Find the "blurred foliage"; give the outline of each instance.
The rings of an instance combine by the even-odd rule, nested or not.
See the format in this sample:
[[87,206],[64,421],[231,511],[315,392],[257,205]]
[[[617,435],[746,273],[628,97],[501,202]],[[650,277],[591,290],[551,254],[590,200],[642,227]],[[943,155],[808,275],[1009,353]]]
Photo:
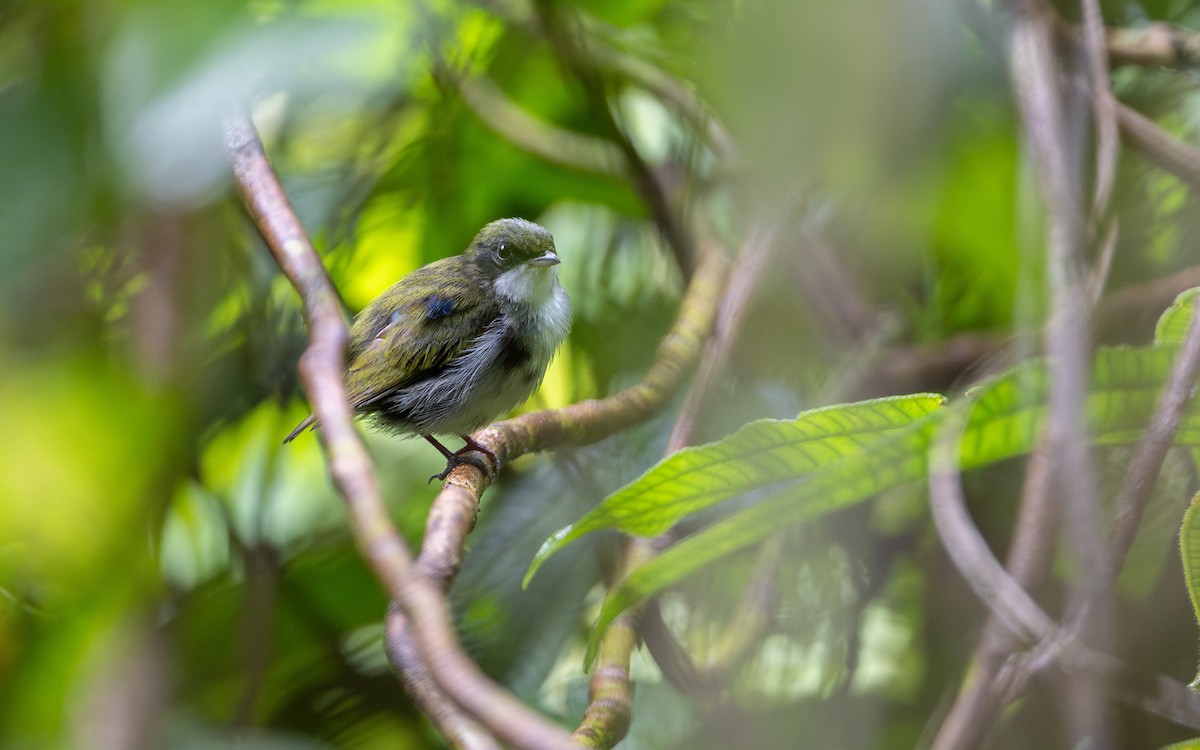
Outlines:
[[[553,231],[576,315],[572,334],[527,410],[605,396],[639,379],[674,314],[685,282],[640,190],[627,176],[529,152],[461,91],[482,80],[539,123],[613,149],[613,123],[670,188],[690,226],[735,248],[759,216],[782,216],[777,247],[698,432],[714,441],[759,418],[782,419],[877,391],[958,393],[994,367],[995,349],[952,369],[918,368],[900,391],[884,375],[917,345],[943,347],[962,334],[1009,338],[1028,351],[1044,318],[1039,209],[1031,197],[996,27],[966,4],[940,0],[871,0],[854,4],[756,0],[491,0],[487,2],[364,0],[0,0],[0,619],[0,748],[442,747],[387,666],[380,643],[387,599],[358,554],[312,436],[281,447],[279,440],[304,414],[294,369],[305,338],[299,303],[243,212],[231,185],[220,122],[234,102],[250,107],[290,197],[352,314],[407,270],[460,250],[486,221],[519,214]],[[985,614],[939,549],[919,485],[885,482],[869,459],[850,475],[871,480],[860,503],[783,530],[804,492],[761,486],[680,522],[686,533],[746,508],[780,536],[776,547],[737,549],[676,583],[660,600],[664,619],[698,661],[733,652],[748,584],[769,561],[768,625],[734,664],[722,702],[695,701],[639,651],[633,729],[623,747],[914,747],[956,690]],[[617,549],[613,532],[586,535],[548,560],[526,591],[519,584],[540,543],[658,463],[673,420],[668,413],[593,446],[520,460],[487,495],[451,600],[464,646],[489,674],[565,725],[575,724],[587,700],[583,655]],[[1182,453],[1170,462],[1121,586],[1118,657],[1187,682],[1195,662],[1195,632],[1181,569],[1168,555],[1196,475]],[[1125,150],[1111,210],[1120,228],[1106,295],[1195,266],[1200,214],[1190,188]],[[394,517],[409,542],[418,543],[441,459],[422,442],[368,435]],[[1191,73],[1123,68],[1113,75],[1116,93],[1185,140],[1200,141],[1200,102]],[[1028,441],[966,477],[977,522],[997,550],[1008,543]],[[1109,24],[1200,23],[1200,1],[1103,0]],[[1063,728],[1052,699],[1015,706],[996,747],[1037,747]],[[1166,300],[1153,299],[1097,331],[1098,342],[1149,345]],[[1118,729],[1139,747],[1181,741],[1188,733],[1149,716],[1123,712]],[[1195,297],[1183,298],[1162,320],[1159,343],[1180,337]],[[727,159],[711,131],[724,124],[738,153]],[[1147,350],[1106,350],[1104,362],[1145,359]],[[1144,419],[1153,388],[1123,404]],[[1047,596],[1054,600],[1072,573],[1062,569]]]

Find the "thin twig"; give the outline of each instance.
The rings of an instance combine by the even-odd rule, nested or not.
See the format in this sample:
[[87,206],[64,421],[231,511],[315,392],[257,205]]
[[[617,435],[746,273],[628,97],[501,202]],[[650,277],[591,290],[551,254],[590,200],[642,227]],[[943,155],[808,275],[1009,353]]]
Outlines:
[[1112,536],[1108,549],[1106,573],[1109,584],[1117,579],[1132,542],[1173,438],[1181,422],[1186,405],[1191,398],[1200,372],[1200,306],[1194,309],[1187,333],[1176,357],[1164,392],[1145,432],[1134,453],[1114,502],[1115,513]]
[[613,113],[609,89],[603,72],[595,66],[589,51],[581,49],[582,41],[569,25],[569,17],[552,0],[536,0],[534,5],[545,36],[556,57],[584,88],[594,113],[624,157],[627,176],[640,195],[651,217],[662,233],[683,276],[688,279],[694,271],[696,256],[693,237],[675,209],[661,174],[648,165]]
[[1118,103],[1116,108],[1117,122],[1125,139],[1151,162],[1163,169],[1175,175],[1195,188],[1200,188],[1200,149],[1173,137],[1167,133],[1152,120],[1126,105]]
[[[1053,11],[1039,0],[1013,0],[1009,50],[1012,85],[1047,210],[1046,247],[1046,273],[1050,292],[1049,315],[1045,338],[1050,383],[1044,439],[1058,469],[1057,477],[1065,508],[1067,539],[1085,576],[1070,596],[1074,608],[1088,602],[1104,602],[1100,569],[1104,556],[1097,487],[1086,423],[1086,399],[1090,376],[1090,307],[1083,260],[1086,237],[1080,168],[1071,162],[1071,155],[1079,151],[1070,138],[1054,38]],[[1103,706],[1104,686],[1091,682],[1076,682],[1068,693],[1070,715],[1076,736],[1085,737],[1102,748],[1109,745],[1108,717]],[[1092,618],[1076,623],[1101,644],[1108,644],[1112,612],[1097,608]]]
[[[957,454],[966,412],[957,410],[949,413],[936,435],[930,456],[929,486],[932,515],[939,537],[956,567],[991,613],[1001,621],[1015,640],[1017,648],[1036,647],[1030,666],[1034,670],[1044,668],[1047,658],[1073,673],[1101,684],[1116,698],[1184,726],[1200,729],[1200,696],[1179,682],[1162,675],[1154,675],[1150,680],[1132,678],[1130,669],[1117,658],[1086,648],[1060,628],[1004,569],[992,554],[981,534],[970,519],[963,496]],[[940,750],[974,747],[976,743],[943,741],[941,736],[933,745]],[[1143,693],[1122,687],[1118,683],[1150,685]],[[1010,692],[1004,699],[1012,700]]]
[[1088,62],[1091,96],[1096,132],[1096,170],[1092,206],[1092,214],[1097,217],[1103,217],[1107,212],[1115,180],[1119,153],[1119,143],[1116,120],[1116,102],[1112,92],[1109,77],[1109,64],[1103,20],[1098,0],[1081,0],[1084,29],[1084,45]]
[[[690,443],[697,417],[707,391],[722,368],[754,290],[767,266],[780,220],[756,223],[744,241],[720,302],[716,328],[705,349],[699,376],[677,418],[665,451],[668,456]],[[630,662],[637,643],[642,607],[636,607],[620,616],[603,635],[589,691],[589,709],[574,737],[589,747],[610,747],[623,737],[630,720],[631,701],[617,696],[631,696]],[[632,538],[625,544],[618,566],[617,579],[646,563],[671,542],[672,537],[670,530],[654,539]],[[676,659],[683,670],[696,678],[694,688],[712,684],[708,676],[701,677],[682,648],[665,627],[653,631],[668,643],[654,643],[652,653],[668,655],[667,670]]]
[[716,379],[723,371],[744,318],[766,271],[775,257],[778,246],[776,241],[782,226],[782,220],[758,221],[753,224],[730,270],[729,281],[716,321],[713,334],[706,347],[695,379],[677,417],[667,443],[666,455],[692,444],[700,416],[707,402]]
[[[1083,570],[1091,570],[1102,553],[1096,513],[1096,496],[1082,415],[1089,368],[1087,337],[1088,305],[1082,270],[1082,252],[1086,235],[1077,169],[1072,168],[1056,57],[1052,41],[1054,14],[1039,1],[1008,2],[1011,21],[1008,52],[1014,91],[1048,211],[1047,268],[1052,294],[1045,349],[1053,358],[1046,430],[1031,462],[1021,508],[1021,525],[1009,554],[1016,574],[1025,573],[1028,585],[1040,578],[1054,534],[1029,524],[1030,519],[1042,520],[1057,505],[1051,487],[1064,491],[1074,546]],[[1036,670],[1025,659],[1006,667],[1013,644],[1000,630],[1001,622],[1017,635],[1017,642],[1044,641],[1051,623],[1019,584],[996,563],[962,510],[958,514],[951,509],[962,496],[955,477],[947,476],[945,465],[931,472],[931,499],[942,535],[956,531],[946,545],[961,550],[955,560],[982,597],[982,580],[1003,582],[1002,596],[983,597],[990,606],[990,619],[975,654],[971,679],[939,730],[933,746],[941,750],[976,746],[1008,703],[1023,692]],[[1092,206],[1103,212],[1109,200],[1115,168],[1115,139],[1107,129],[1112,124],[1111,111],[1095,104],[1098,134],[1097,181]],[[1094,99],[1108,92],[1107,69],[1097,36],[1097,17],[1091,17],[1087,49]],[[1080,694],[1079,711],[1072,712],[1080,731],[1103,731],[1096,719],[1101,709],[1096,690],[1090,685]],[[1023,630],[1013,630],[1012,614],[1001,607],[1013,603],[1023,614]],[[1080,600],[1088,601],[1100,580],[1092,575]],[[1085,0],[1085,14],[1097,11],[1091,0]]]
[[931,450],[929,481],[932,516],[939,535],[952,561],[971,587],[992,613],[999,617],[1011,634],[1021,643],[1028,644],[1049,641],[1057,636],[1055,624],[997,561],[967,513],[962,491],[958,465],[958,443],[964,418],[959,412],[952,412],[940,429]]
[[464,102],[480,121],[513,144],[545,160],[572,168],[610,176],[618,176],[622,174],[623,155],[611,142],[563,129],[533,116],[513,102],[489,79],[482,76],[469,76],[457,80],[456,84]]
[[1152,67],[1193,67],[1200,64],[1200,34],[1193,30],[1166,23],[1158,22],[1134,29],[1126,28],[1109,28],[1106,33],[1108,55],[1113,65],[1138,65]]
[[597,46],[594,51],[599,63],[609,69],[628,77],[632,81],[652,94],[673,105],[684,116],[710,147],[719,161],[726,165],[736,164],[739,157],[737,147],[729,133],[695,91],[663,70],[641,58],[608,46]]
[[[745,316],[767,270],[777,256],[779,234],[796,200],[787,200],[782,215],[754,222],[730,270],[729,282],[722,300],[713,333],[705,349],[698,371],[673,426],[664,454],[669,455],[693,443],[698,423],[718,377],[723,373]],[[668,677],[679,689],[690,692],[707,691],[720,682],[723,671],[742,657],[744,650],[730,645],[719,662],[706,665],[703,675],[663,623],[656,607],[648,618],[655,627],[645,636],[652,655]],[[758,636],[771,620],[763,614],[768,603],[759,596],[765,586],[758,583],[761,578],[773,579],[778,556],[778,541],[764,549],[774,550],[774,554],[763,553],[756,567],[755,584],[747,588],[746,597],[738,611],[746,615],[738,621],[736,629],[739,644],[757,643]],[[670,542],[665,535],[655,541],[658,549]],[[675,663],[679,668],[673,672],[670,663]]]
[[[1011,700],[1022,693],[1035,674],[1029,669],[1012,669],[1012,657],[1021,645],[1011,634],[997,611],[989,610],[988,618],[966,674],[967,682],[942,721],[932,745],[932,750],[950,750],[979,746]],[[1021,501],[1006,561],[1007,572],[1022,589],[1030,592],[1044,579],[1052,561],[1061,523],[1061,509],[1050,489],[1054,474],[1051,457],[1044,439],[1038,442],[1028,462]],[[1007,672],[1009,676],[1000,690],[1001,677]]]

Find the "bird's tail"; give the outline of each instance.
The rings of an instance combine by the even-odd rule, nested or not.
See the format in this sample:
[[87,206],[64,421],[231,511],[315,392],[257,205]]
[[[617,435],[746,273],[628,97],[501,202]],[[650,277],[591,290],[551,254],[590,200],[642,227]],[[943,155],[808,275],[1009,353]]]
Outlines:
[[295,427],[283,440],[283,444],[286,444],[290,442],[302,432],[311,427],[315,427],[317,423],[315,415],[310,415]]

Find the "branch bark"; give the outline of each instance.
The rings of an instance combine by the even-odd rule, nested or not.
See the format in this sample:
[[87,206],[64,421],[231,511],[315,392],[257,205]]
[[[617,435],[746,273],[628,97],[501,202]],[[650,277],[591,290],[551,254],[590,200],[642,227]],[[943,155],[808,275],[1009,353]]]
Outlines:
[[322,428],[319,434],[333,480],[347,506],[355,539],[380,581],[412,619],[421,655],[438,685],[459,705],[506,742],[526,749],[555,750],[568,746],[568,734],[488,680],[462,651],[456,640],[444,595],[417,571],[409,551],[390,520],[369,456],[354,428],[343,381],[348,332],[338,298],[320,260],[291,207],[249,118],[241,113],[228,119],[225,136],[237,186],[255,223],[277,261],[302,298],[311,339],[300,363],[301,380]]
[[[714,322],[728,264],[721,250],[709,245],[692,279],[675,324],[659,346],[654,363],[640,383],[602,400],[585,402],[560,409],[535,412],[484,428],[473,436],[506,463],[530,451],[595,442],[650,417],[674,395],[695,364]],[[431,508],[417,565],[422,575],[444,592],[449,587],[460,566],[466,538],[473,527],[480,497],[490,484],[492,477],[470,464],[462,464],[451,473]],[[450,716],[444,697],[413,646],[409,620],[404,609],[395,605],[388,612],[386,645],[390,661],[403,676],[410,690],[433,708],[438,716]],[[595,692],[603,706],[590,706],[582,724],[587,728],[575,735],[576,742],[596,742],[628,728],[627,715],[621,730],[612,717],[620,715],[619,670],[598,668],[593,677]],[[468,748],[478,738],[470,726],[454,730]],[[636,643],[636,632],[623,629],[621,643],[610,645],[607,654],[627,643]],[[625,622],[620,625],[628,629],[633,623]]]

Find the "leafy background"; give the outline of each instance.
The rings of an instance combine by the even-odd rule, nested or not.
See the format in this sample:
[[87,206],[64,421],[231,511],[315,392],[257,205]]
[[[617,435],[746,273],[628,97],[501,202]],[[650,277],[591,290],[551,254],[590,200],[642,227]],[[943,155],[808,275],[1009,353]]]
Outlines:
[[[230,96],[250,101],[270,155],[351,312],[410,269],[461,249],[487,220],[520,214],[554,232],[577,320],[530,410],[607,395],[638,379],[675,313],[684,281],[639,192],[628,180],[532,152],[498,127],[499,104],[470,99],[462,82],[482,81],[536,120],[578,135],[587,159],[608,153],[611,134],[581,79],[560,59],[527,3],[369,0],[215,0],[192,4],[126,0],[0,1],[0,729],[4,747],[441,747],[389,669],[380,645],[386,598],[356,552],[314,439],[278,442],[306,412],[294,371],[305,338],[298,303],[232,194],[220,118]],[[1036,353],[1046,307],[1039,224],[991,9],[948,0],[800,3],[783,0],[581,0],[554,4],[607,72],[612,109],[639,154],[686,186],[684,211],[732,247],[760,215],[783,215],[774,254],[701,425],[701,440],[717,440],[762,417],[786,426],[802,412],[873,396],[935,392],[961,403],[966,388]],[[672,519],[688,534],[717,519],[758,518],[781,535],[676,579],[658,606],[698,663],[729,648],[749,580],[771,561],[770,619],[716,701],[676,691],[643,653],[633,664],[638,686],[628,747],[911,747],[924,742],[957,689],[986,615],[937,543],[921,482],[883,481],[874,455],[859,503],[799,525],[802,489],[762,474],[718,507]],[[520,582],[541,544],[657,463],[672,425],[668,413],[596,445],[520,461],[486,497],[462,572],[450,593],[463,644],[484,669],[531,704],[573,726],[586,703],[585,651],[619,541],[611,530],[582,536],[548,558],[524,590]],[[1200,213],[1186,184],[1125,150],[1112,209],[1120,228],[1105,294],[1137,303],[1098,317],[1097,341],[1143,347],[1103,355],[1128,364],[1151,394],[1134,403],[1125,385],[1097,394],[1143,420],[1169,358],[1149,345],[1172,295],[1144,293],[1146,282],[1195,270]],[[1187,682],[1196,671],[1195,626],[1174,544],[1196,477],[1184,452],[1170,459],[1120,585],[1116,656]],[[397,522],[411,542],[419,539],[440,459],[421,442],[367,435]],[[1008,546],[1029,441],[979,460],[965,476],[972,513],[995,550]],[[1200,136],[1194,76],[1150,67],[1116,70],[1115,93],[1188,141]],[[1051,679],[1005,719],[996,747],[1064,746],[1069,735],[1059,688]],[[644,83],[663,74],[708,102],[739,148],[736,160],[722,158],[694,117]],[[1105,0],[1105,21],[1125,27],[1162,19],[1197,27],[1200,3]],[[1195,734],[1127,708],[1115,708],[1118,745],[1153,748]],[[1106,492],[1119,485],[1128,448],[1101,448]],[[1077,576],[1064,558],[1040,597],[1054,606]],[[966,349],[968,355],[938,368],[937,354]],[[1037,399],[1025,379],[1011,398]]]

